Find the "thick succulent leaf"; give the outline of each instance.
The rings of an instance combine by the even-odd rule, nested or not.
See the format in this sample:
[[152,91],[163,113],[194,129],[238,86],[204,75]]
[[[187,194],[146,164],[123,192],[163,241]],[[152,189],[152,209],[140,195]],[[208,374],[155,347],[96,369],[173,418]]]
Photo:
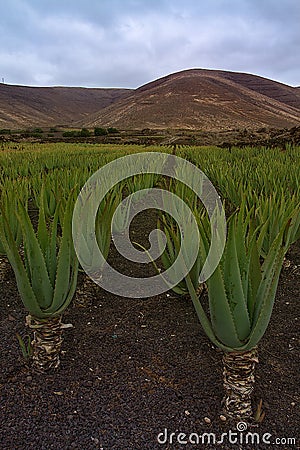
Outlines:
[[213,330],[218,339],[225,345],[232,348],[241,346],[242,343],[238,336],[237,330],[226,293],[225,286],[222,273],[219,265],[212,276],[207,280],[209,299],[210,316]]
[[208,219],[206,216],[201,218],[198,224],[199,226],[200,241],[201,243],[200,247],[201,253],[203,259],[202,263],[203,265],[205,261],[209,252],[210,246],[210,240],[211,236],[210,229],[210,224]]
[[53,303],[50,308],[44,311],[45,316],[54,316],[62,314],[64,311],[69,305],[72,300],[73,297],[75,292],[77,283],[78,267],[78,260],[75,254],[74,254],[72,258],[71,265],[71,273],[69,283],[69,289],[67,293],[64,302],[60,305],[62,306],[58,307]]
[[285,235],[285,239],[286,245],[290,245],[295,242],[300,238],[300,205],[298,204],[294,211],[291,213],[290,218],[290,223],[288,227],[287,228]]
[[[178,254],[179,249],[180,245],[179,229],[174,227],[172,224],[165,220],[164,219],[163,228],[163,232],[165,233],[166,241],[166,251],[172,264],[175,260]],[[158,237],[159,243],[161,250],[163,247],[163,243],[161,239],[161,235],[159,232]],[[158,228],[160,229],[160,225]]]
[[261,256],[264,257],[266,257],[267,253],[268,252],[263,249],[267,247],[265,246],[264,248],[264,241],[266,240],[266,236],[268,233],[269,221],[270,221],[269,217],[267,218],[266,218],[265,222],[261,227],[259,233],[259,235],[257,241],[257,247]]
[[[244,341],[249,336],[250,330],[250,321],[247,306],[247,302],[244,293],[244,289],[242,283],[242,276],[241,276],[239,263],[237,255],[235,235],[238,231],[242,235],[242,224],[235,226],[235,221],[231,219],[223,261],[221,265],[223,270],[225,290],[229,305],[232,315],[239,340]],[[246,265],[246,261],[242,263]]]
[[49,307],[51,303],[53,295],[53,288],[50,281],[45,261],[44,256],[33,228],[31,221],[27,212],[21,203],[17,214],[23,231],[24,247],[27,254],[27,262],[30,268],[30,283],[41,308],[41,309]]
[[172,264],[172,262],[167,252],[165,251],[161,254],[161,258],[160,256],[163,265],[165,269],[168,269]]
[[[171,267],[174,262],[176,258],[175,259],[171,259],[168,253],[168,251],[165,251],[161,253],[160,259],[163,265],[163,266],[166,270],[170,267]],[[176,294],[182,295],[187,293],[187,289],[185,285],[185,282],[180,282],[177,286],[173,286],[172,289]],[[160,248],[162,249],[163,247],[161,240],[160,233],[158,236],[158,240]],[[163,277],[163,272],[162,275]]]
[[44,200],[43,200],[45,189],[44,185],[43,183],[41,190],[40,198],[39,216],[37,233],[37,237],[39,244],[44,256],[45,257],[47,250],[49,247],[49,237],[46,220],[45,213],[44,204]]
[[54,288],[55,282],[56,273],[57,265],[57,229],[58,221],[59,205],[57,205],[56,211],[55,211],[53,220],[51,224],[49,245],[46,252],[46,262],[51,283]]
[[[80,256],[80,260],[85,268],[89,268],[91,272],[93,272],[100,269],[98,261],[99,248],[95,244],[95,236],[91,235],[90,230],[95,229],[95,218],[91,214],[87,214],[87,209],[82,204],[83,199],[79,196],[78,200],[81,204],[79,209],[81,214],[80,218],[79,216],[78,209],[73,211],[76,216],[76,227],[73,227],[73,239],[76,245],[77,252]],[[93,192],[89,192],[86,197],[87,202],[96,202],[95,196]],[[76,229],[76,235],[74,234]]]
[[[255,323],[246,346],[245,349],[250,349],[257,345],[260,340],[264,334],[268,326],[271,316],[276,294],[278,283],[283,261],[285,250],[281,248],[277,255],[276,259],[271,263],[272,267],[272,270],[268,271],[268,278],[262,280],[262,283],[265,283],[267,288],[262,289],[264,297],[263,302],[259,311],[258,316]],[[259,291],[258,295],[262,293]]]
[[249,254],[248,282],[248,291],[247,304],[251,325],[253,322],[253,317],[257,295],[257,292],[261,282],[262,276],[261,272],[260,257],[257,246],[256,235],[254,235],[251,242],[250,242],[248,254]]
[[[280,271],[282,266],[284,255],[286,251],[282,248],[282,243],[284,228],[278,235],[274,241],[264,262],[262,266],[261,275],[261,281],[257,291],[254,313],[253,318],[253,324],[255,324],[260,314],[266,298],[268,297],[270,289],[271,291],[275,282],[277,287],[278,280],[276,280],[277,272],[279,278]],[[279,272],[277,271],[279,266]]]
[[236,220],[235,239],[235,246],[237,255],[237,259],[240,270],[242,287],[246,304],[248,305],[248,295],[249,273],[249,268],[250,258],[248,250],[249,244],[251,237],[255,232],[251,219],[253,212],[253,207],[247,213],[246,202],[245,197],[241,206],[240,211],[237,216],[234,220]]
[[72,237],[72,212],[73,201],[72,196],[70,196],[65,209],[60,246],[58,254],[56,278],[53,299],[51,306],[51,311],[55,311],[63,306],[69,293],[70,287],[71,263],[74,252]]
[[18,289],[23,303],[26,309],[33,315],[37,317],[41,317],[41,309],[34,292],[29,281],[26,270],[19,254],[18,249],[13,236],[10,230],[9,224],[3,212],[2,219],[0,226],[0,238],[3,243],[6,253],[14,272],[16,279]]
[[104,210],[102,215],[97,214],[95,222],[95,229],[96,239],[101,252],[106,260],[109,252],[111,241],[111,237],[110,228],[113,212],[112,208],[107,204]]
[[191,281],[188,274],[186,280],[187,286],[198,318],[204,331],[213,344],[225,351],[230,351],[232,348],[221,341],[218,337],[214,331],[210,322],[204,310],[198,297]]
[[[174,269],[174,263],[177,257],[180,250],[180,233],[179,229],[170,224],[165,223],[163,231],[164,231],[166,238],[166,249],[161,255],[161,260],[166,270],[173,265],[173,270],[172,274],[175,279],[182,279],[182,274],[181,267],[179,267],[179,272]],[[182,294],[186,294],[186,289],[184,280],[177,284],[177,289],[173,288],[174,292]],[[158,237],[158,244],[161,250],[163,249],[163,243],[161,239],[161,235],[159,232]]]
[[195,263],[191,270],[189,274],[192,282],[195,289],[197,289],[199,285],[199,275],[201,271],[202,265],[202,260],[200,250],[199,253]]
[[58,200],[57,195],[56,193],[60,191],[56,190],[54,191],[52,187],[51,189],[47,190],[47,194],[48,194],[46,199],[47,203],[47,206],[49,217],[53,217],[56,211]]
[[[15,242],[16,242],[17,246],[21,245],[22,237],[22,231],[19,222],[15,213],[18,203],[18,198],[17,193],[13,190],[3,191],[1,193],[0,203],[1,209],[5,213],[6,219],[9,224],[10,229]],[[1,243],[1,237],[0,240],[0,255],[5,255],[6,253],[4,247]],[[1,211],[0,212],[0,221],[1,219]]]
[[[165,269],[167,269],[173,265],[180,251],[180,244],[181,240],[179,228],[169,221],[163,218],[163,230],[165,234],[166,238],[166,248],[163,252],[163,242],[161,238],[161,234],[158,235],[158,241],[159,247],[161,251],[161,260]],[[199,254],[192,269],[190,270],[189,275],[196,290],[199,284],[198,280],[201,266],[201,259]],[[171,289],[178,294],[183,295],[188,292],[185,279],[184,279],[178,283],[177,285]],[[182,278],[182,271],[180,268],[180,273],[175,273],[176,278]],[[188,256],[188,251],[186,255],[183,254],[184,262]],[[158,221],[158,229],[161,229],[161,225]],[[193,239],[188,245],[193,245]]]

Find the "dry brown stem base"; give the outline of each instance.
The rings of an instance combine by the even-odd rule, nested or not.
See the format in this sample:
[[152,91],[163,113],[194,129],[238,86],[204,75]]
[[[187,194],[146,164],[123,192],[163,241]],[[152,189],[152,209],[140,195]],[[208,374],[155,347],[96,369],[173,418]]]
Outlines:
[[258,363],[258,352],[257,347],[255,347],[249,351],[239,352],[226,352],[223,356],[223,369],[224,382],[225,396],[223,400],[225,414],[230,417],[236,419],[250,419],[253,414],[251,402],[251,394],[254,388],[254,384],[255,380],[254,373],[256,363]]
[[46,372],[51,369],[57,368],[61,362],[59,358],[62,342],[63,342],[62,333],[62,316],[58,316],[47,319],[39,319],[30,315],[26,319],[26,325],[34,331],[33,341],[31,342],[32,352],[32,367],[37,372]]

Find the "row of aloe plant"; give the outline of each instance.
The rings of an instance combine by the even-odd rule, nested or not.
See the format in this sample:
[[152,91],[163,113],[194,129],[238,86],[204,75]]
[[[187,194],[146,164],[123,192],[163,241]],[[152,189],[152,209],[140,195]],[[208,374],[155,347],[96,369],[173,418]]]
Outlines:
[[[201,168],[218,189],[223,198],[227,198],[237,206],[240,205],[243,192],[253,191],[265,195],[269,195],[277,191],[279,186],[283,188],[287,198],[292,193],[299,195],[300,182],[299,177],[299,168],[300,160],[298,147],[289,147],[286,152],[275,149],[254,148],[244,149],[233,148],[231,153],[215,147],[182,149],[179,154]],[[85,180],[101,166],[115,158],[131,153],[144,150],[137,146],[112,146],[76,145],[72,146],[68,144],[58,143],[56,144],[22,144],[21,148],[15,150],[13,145],[5,144],[6,151],[0,152],[0,186],[5,178],[18,180],[19,184],[24,179],[39,185],[35,180],[41,178],[41,174],[51,177],[53,181],[67,176],[72,180],[73,176],[82,176]],[[161,147],[153,147],[150,151],[170,151]]]
[[[199,319],[206,333],[213,343],[224,351],[224,385],[225,389],[224,406],[228,415],[245,418],[252,414],[250,395],[253,388],[254,376],[253,372],[257,359],[257,345],[265,331],[270,318],[283,259],[291,243],[299,238],[299,201],[297,195],[288,197],[277,190],[272,197],[267,195],[260,197],[254,195],[252,189],[250,195],[244,193],[241,207],[228,220],[228,234],[224,255],[218,267],[207,283],[209,302],[209,313],[199,299],[198,283],[199,273],[208,252],[210,240],[210,228],[206,217],[188,191],[181,185],[167,182],[168,186],[184,199],[194,211],[198,221],[202,244],[197,261],[190,273],[174,290],[180,293],[189,292]],[[70,302],[75,291],[78,266],[71,237],[71,221],[74,202],[79,186],[75,187],[70,196],[65,195],[75,185],[70,179],[77,170],[61,177],[65,190],[58,185],[53,189],[52,179],[54,172],[30,182],[29,190],[33,195],[35,205],[39,207],[38,223],[35,231],[26,207],[28,192],[22,200],[8,189],[1,195],[0,232],[0,251],[6,253],[14,270],[20,294],[24,304],[29,313],[27,323],[34,330],[33,349],[33,363],[36,370],[41,371],[58,366],[62,337],[62,313]],[[99,209],[97,217],[97,239],[104,255],[108,255],[110,240],[110,221],[112,214],[123,194],[121,189],[112,193]],[[178,229],[168,218],[163,217],[160,225],[165,231],[168,238],[166,251],[162,259],[165,266],[171,265],[177,255],[180,244]],[[140,177],[128,181],[124,188],[126,192],[133,192],[144,187]],[[144,183],[147,188],[160,180],[146,176]],[[122,230],[126,216],[120,218],[118,227]],[[76,181],[81,185],[88,172],[81,178],[79,174]],[[234,206],[237,201],[235,197],[232,202]]]
[[[51,222],[47,221],[44,206],[41,200],[37,227],[35,231],[28,212],[20,200],[15,202],[14,209],[9,205],[1,205],[0,230],[0,240],[13,269],[21,298],[25,307],[29,314],[26,318],[26,323],[34,332],[34,338],[32,343],[33,359],[33,368],[38,371],[43,371],[59,366],[59,355],[62,342],[62,330],[69,325],[62,324],[62,314],[71,301],[76,288],[78,268],[78,262],[73,246],[71,228],[74,198],[74,193],[71,193],[65,205],[58,201],[54,212],[54,216]],[[22,234],[23,249],[21,249],[11,226],[12,217],[18,229]],[[59,215],[62,219],[59,225]]]
[[[199,286],[199,276],[210,249],[210,223],[206,215],[198,206],[193,215],[197,216],[201,238],[198,257],[187,277],[172,289],[179,294],[189,293],[199,320],[205,332],[214,345],[223,351],[223,369],[225,394],[223,401],[225,414],[237,418],[249,418],[253,415],[251,396],[254,384],[254,370],[259,357],[257,347],[269,324],[280,274],[284,258],[289,248],[300,236],[300,202],[292,201],[285,209],[280,202],[274,202],[272,198],[260,199],[259,205],[248,208],[245,194],[243,204],[227,219],[228,233],[224,253],[218,266],[206,283],[208,295],[208,305],[201,303],[203,286]],[[171,266],[176,259],[180,248],[180,229],[170,217],[161,216],[158,227],[166,233],[167,241],[162,260],[165,269]],[[195,237],[190,235],[191,243]],[[185,264],[190,265],[188,259]]]
[[[0,201],[0,255],[6,255],[13,269],[21,299],[29,314],[26,318],[26,325],[34,331],[34,336],[31,345],[33,368],[38,372],[42,372],[58,367],[62,338],[63,329],[72,325],[62,323],[62,316],[72,299],[76,288],[78,269],[78,261],[74,248],[72,237],[72,218],[75,201],[79,192],[78,186],[74,187],[68,196],[69,189],[62,190],[58,188],[53,190],[51,183],[45,181],[42,185],[39,193],[35,192],[34,205],[38,207],[38,219],[35,227],[34,218],[27,208],[28,191],[22,196],[18,193],[14,184],[6,183],[6,191],[2,190]],[[115,187],[100,204],[95,221],[97,241],[103,255],[107,259],[111,241],[111,223],[113,214],[122,200],[123,190],[140,190],[140,180],[131,180],[127,183]],[[128,218],[120,213],[115,222],[115,232],[121,232],[125,229]],[[86,258],[93,259],[93,249],[87,247]],[[146,179],[147,187],[154,183],[150,181]]]
[[[2,194],[0,205],[0,253],[6,255],[13,269],[19,293],[25,307],[29,314],[26,318],[26,325],[34,331],[34,337],[31,345],[32,353],[33,369],[39,372],[44,372],[59,365],[59,357],[62,341],[62,330],[71,326],[62,323],[62,314],[71,302],[76,288],[78,269],[78,261],[74,248],[72,237],[72,220],[74,205],[78,193],[75,188],[66,199],[63,195],[50,208],[48,203],[49,197],[42,188],[39,201],[39,212],[36,227],[33,223],[32,217],[14,190]],[[112,216],[118,204],[118,193],[117,189],[100,205],[96,220],[96,232],[98,244],[104,256],[107,257],[110,245],[110,225]]]

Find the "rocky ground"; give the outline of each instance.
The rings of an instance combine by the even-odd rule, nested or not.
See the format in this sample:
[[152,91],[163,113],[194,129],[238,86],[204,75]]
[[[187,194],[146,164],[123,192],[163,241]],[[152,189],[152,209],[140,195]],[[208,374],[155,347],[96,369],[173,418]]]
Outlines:
[[[217,441],[225,433],[235,429],[236,424],[221,421],[222,379],[221,353],[213,347],[201,329],[190,300],[175,295],[171,292],[143,300],[117,297],[104,291],[81,273],[76,295],[64,318],[64,323],[73,323],[73,329],[66,330],[60,367],[54,372],[43,375],[34,375],[22,356],[16,336],[18,332],[25,340],[27,332],[24,325],[25,315],[18,293],[13,273],[5,258],[1,258],[0,275],[0,321],[1,345],[0,362],[1,369],[0,382],[0,448],[4,450],[50,449],[115,450],[147,450],[192,448],[223,449],[296,449],[298,445],[286,443],[288,438],[298,438],[300,418],[299,371],[299,332],[300,310],[299,300],[300,284],[299,278],[300,246],[294,245],[288,255],[288,261],[282,271],[274,310],[268,330],[260,344],[260,361],[256,371],[256,384],[253,399],[254,410],[262,398],[266,419],[257,427],[250,430],[262,436],[269,432],[272,446],[266,444],[254,445],[222,443],[216,444],[182,445],[176,440],[179,433],[215,433]],[[139,275],[149,274],[150,268],[145,265]]]

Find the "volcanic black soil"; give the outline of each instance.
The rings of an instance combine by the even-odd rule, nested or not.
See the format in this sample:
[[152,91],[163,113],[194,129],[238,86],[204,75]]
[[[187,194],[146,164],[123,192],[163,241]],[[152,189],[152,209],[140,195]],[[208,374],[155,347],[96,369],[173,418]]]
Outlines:
[[[262,398],[265,418],[260,425],[250,430],[259,434],[261,442],[265,433],[271,434],[265,438],[274,444],[231,444],[225,439],[222,444],[181,444],[176,440],[180,432],[190,434],[214,433],[218,441],[223,433],[235,430],[236,423],[221,422],[222,378],[221,352],[214,348],[201,329],[189,298],[180,297],[171,292],[147,299],[131,299],[114,296],[93,283],[84,273],[80,273],[76,295],[73,302],[64,315],[64,322],[73,324],[73,328],[66,330],[60,367],[52,373],[41,375],[34,374],[22,356],[16,336],[17,332],[25,339],[28,332],[24,326],[25,312],[18,294],[13,272],[5,258],[0,260],[0,344],[1,348],[0,407],[0,448],[4,450],[50,449],[111,450],[147,450],[192,448],[225,449],[281,449],[300,448],[295,444],[288,444],[288,438],[298,438],[300,420],[299,411],[300,400],[299,387],[299,328],[300,316],[299,293],[300,246],[298,241],[287,255],[288,261],[282,271],[274,309],[269,328],[260,344],[259,364],[256,371],[256,384],[253,399],[254,410]],[[153,269],[149,265],[127,266],[114,251],[111,257],[118,266],[137,276],[151,275]],[[135,231],[135,240],[140,240],[147,227],[145,223]]]

